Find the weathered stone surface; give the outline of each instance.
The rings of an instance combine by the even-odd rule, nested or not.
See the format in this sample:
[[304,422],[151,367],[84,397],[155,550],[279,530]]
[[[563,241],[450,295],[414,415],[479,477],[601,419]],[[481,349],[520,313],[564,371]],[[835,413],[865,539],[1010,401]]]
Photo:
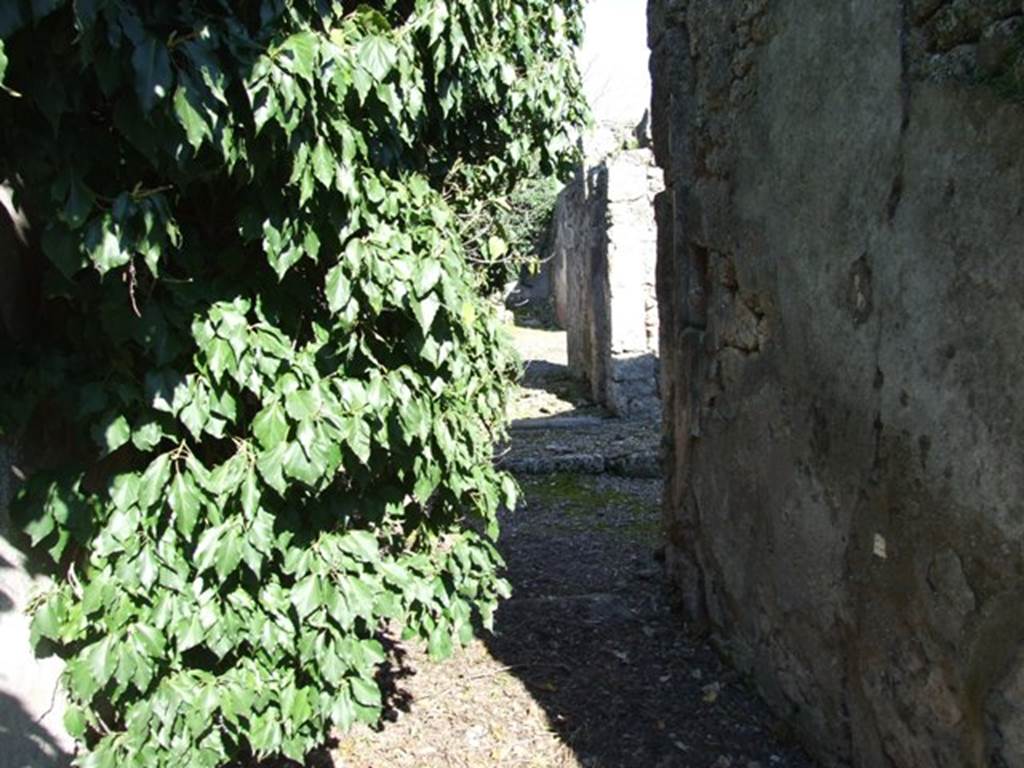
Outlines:
[[669,188],[658,200],[662,391],[668,440],[666,511],[668,564],[691,619],[710,628],[826,765],[945,767],[1024,765],[1024,464],[1024,421],[1014,395],[1023,375],[1024,216],[1022,212],[1024,111],[965,76],[986,63],[985,45],[1014,25],[1021,2],[820,3],[809,0],[652,0],[650,11],[654,78],[653,139]]
[[593,398],[618,416],[630,417],[658,413],[659,404],[657,361],[658,317],[655,291],[656,231],[653,208],[655,198],[662,188],[650,149],[626,148],[630,139],[626,131],[604,125],[589,140],[587,165],[561,195],[556,211],[553,244],[553,272],[556,319],[568,330],[569,369],[589,382]]

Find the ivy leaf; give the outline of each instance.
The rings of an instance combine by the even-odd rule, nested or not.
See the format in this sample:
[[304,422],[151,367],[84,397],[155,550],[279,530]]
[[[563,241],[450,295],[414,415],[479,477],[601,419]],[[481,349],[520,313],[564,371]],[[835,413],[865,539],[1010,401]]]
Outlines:
[[286,409],[288,416],[297,421],[310,420],[318,417],[322,403],[318,390],[306,390],[300,389],[289,393],[286,397]]
[[179,122],[186,132],[187,140],[194,150],[198,150],[202,145],[204,140],[213,137],[210,127],[200,112],[201,107],[194,89],[186,86],[186,81],[183,80],[176,90],[173,101],[175,113]]
[[286,53],[290,62],[290,68],[293,73],[311,82],[313,79],[315,62],[319,43],[316,35],[309,31],[305,31],[294,34],[285,41],[280,48],[281,52]]
[[169,503],[175,514],[175,526],[180,533],[187,537],[191,536],[198,520],[202,504],[200,492],[190,472],[180,472],[175,476],[170,488]]
[[61,611],[57,607],[55,599],[51,598],[41,605],[32,616],[31,631],[33,635],[56,641],[60,636],[60,630],[62,623]]
[[235,355],[231,345],[228,341],[220,338],[215,338],[211,342],[207,350],[209,367],[215,381],[220,382],[223,378],[226,371],[234,369],[236,362]]
[[194,553],[194,563],[197,573],[201,574],[214,567],[218,557],[222,537],[227,529],[227,524],[222,524],[208,529],[201,534]]
[[31,545],[35,547],[55,530],[56,526],[55,520],[53,515],[49,514],[44,510],[30,522],[23,526],[26,533],[30,538]]
[[320,576],[310,575],[296,583],[291,592],[291,601],[299,616],[300,620],[304,619],[321,605],[321,595]]
[[152,37],[147,37],[135,47],[132,58],[135,80],[135,86],[140,105],[145,113],[151,112],[156,103],[167,96],[173,85],[173,74],[167,48],[163,43]]
[[381,81],[388,75],[395,63],[398,48],[383,36],[372,35],[368,37],[358,46],[356,55],[359,63],[375,80]]
[[377,563],[380,558],[379,544],[377,538],[371,532],[354,530],[348,532],[338,541],[338,545],[341,550],[351,554],[364,563]]
[[509,246],[505,240],[495,235],[489,237],[487,246],[490,257],[494,260],[499,260],[505,257],[509,251]]
[[216,554],[215,569],[218,577],[222,582],[232,573],[236,570],[242,559],[243,541],[236,528],[228,528],[221,540]]
[[331,718],[333,723],[341,732],[346,733],[349,731],[356,720],[356,715],[350,693],[346,690],[342,689],[335,694],[331,712]]
[[425,335],[429,334],[441,305],[440,300],[436,294],[431,294],[421,299],[412,301],[412,308],[422,330]]
[[119,237],[108,217],[105,222],[94,222],[86,241],[87,247],[91,246],[89,250],[89,258],[100,273],[105,274],[115,269],[128,264],[131,258],[130,254],[122,249]]
[[166,370],[146,373],[145,382],[146,395],[150,404],[154,409],[165,413],[176,414],[183,408],[189,395],[188,379],[173,371]]
[[242,487],[241,497],[242,511],[249,520],[254,519],[259,508],[260,498],[260,492],[256,473],[250,465],[247,471]]
[[274,402],[259,412],[252,422],[252,430],[253,434],[265,450],[270,450],[287,440],[289,433],[289,426],[283,409],[280,403]]
[[149,466],[141,477],[139,485],[139,503],[144,512],[151,508],[164,497],[170,476],[171,462],[171,453],[166,453],[157,457]]
[[323,187],[329,188],[333,185],[335,177],[335,166],[334,159],[327,147],[326,143],[322,137],[318,137],[317,142],[312,154],[312,164],[314,175]]
[[417,297],[424,297],[432,291],[439,281],[443,273],[441,264],[435,260],[431,259],[423,262],[417,269],[415,281],[415,291]]
[[143,452],[149,452],[158,445],[164,438],[164,432],[159,422],[154,421],[150,421],[132,430],[132,442],[135,447]]
[[316,466],[307,456],[300,443],[291,443],[284,453],[284,471],[290,477],[311,487],[315,486],[323,475],[324,468]]
[[141,552],[138,560],[140,584],[146,589],[150,589],[157,580],[158,570],[158,563],[154,552],[152,548],[147,546]]
[[284,479],[283,468],[284,457],[290,446],[283,440],[271,449],[266,451],[260,455],[257,461],[257,467],[265,482],[282,496],[285,496],[288,490],[288,482]]
[[353,677],[350,681],[351,690],[355,701],[364,706],[369,707],[380,707],[382,704],[382,697],[381,692],[376,683],[361,677]]
[[41,242],[43,253],[60,271],[65,277],[70,278],[88,265],[88,261],[80,248],[80,240],[63,224],[52,220],[42,233]]
[[114,635],[109,635],[83,650],[82,655],[87,664],[95,685],[102,687],[110,680],[116,668],[117,661],[112,650]]
[[127,419],[124,415],[118,415],[110,414],[105,421],[94,429],[93,436],[97,444],[102,450],[104,455],[111,454],[129,442],[131,438],[131,429]]
[[332,312],[337,313],[345,308],[351,297],[351,284],[347,276],[343,265],[337,265],[331,269],[327,276],[326,283],[326,289],[328,305]]
[[444,624],[439,624],[431,633],[428,642],[428,652],[431,659],[437,661],[445,660],[451,657],[454,651],[452,640],[447,628]]
[[66,709],[63,720],[65,728],[73,739],[82,740],[86,733],[88,724],[85,714],[82,708],[77,706],[70,706]]

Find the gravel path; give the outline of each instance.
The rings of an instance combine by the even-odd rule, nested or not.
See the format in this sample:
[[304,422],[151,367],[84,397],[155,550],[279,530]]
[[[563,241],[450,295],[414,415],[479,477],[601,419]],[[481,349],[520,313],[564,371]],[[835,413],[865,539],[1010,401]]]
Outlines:
[[[673,606],[658,560],[660,480],[599,474],[559,473],[521,476],[526,502],[504,520],[503,550],[516,594],[499,611],[495,631],[447,663],[432,666],[417,649],[396,644],[388,680],[394,705],[389,722],[380,732],[358,731],[341,740],[333,754],[338,768],[515,768],[813,768],[810,762],[747,686],[706,643],[688,636]],[[578,387],[564,374],[564,335],[531,330],[518,337],[523,355],[547,365],[532,364],[514,415],[520,419],[581,419],[580,426],[605,419],[605,414],[583,402]],[[535,456],[547,453],[592,454],[623,439],[600,440],[590,428],[556,427],[557,438],[535,428],[515,429],[511,454]],[[634,428],[608,419],[597,428],[605,437]]]

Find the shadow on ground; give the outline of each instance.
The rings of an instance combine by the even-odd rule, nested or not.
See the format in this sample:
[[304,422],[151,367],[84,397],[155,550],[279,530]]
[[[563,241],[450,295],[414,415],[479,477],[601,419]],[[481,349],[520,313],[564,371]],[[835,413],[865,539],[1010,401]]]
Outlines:
[[72,757],[56,742],[51,734],[37,723],[25,710],[19,701],[5,692],[0,691],[0,768],[63,768],[70,765]]
[[53,661],[38,662],[29,647],[29,620],[24,612],[28,598],[38,583],[34,578],[45,570],[42,558],[25,556],[16,546],[25,544],[20,537],[12,533],[4,510],[0,509],[0,659],[0,768],[62,768],[71,764],[70,739],[59,737],[63,708],[56,689],[59,669]]
[[587,383],[572,374],[568,368],[566,352],[567,341],[565,332],[542,329],[516,327],[511,330],[523,360],[523,375],[509,415],[513,422],[556,416],[561,417],[606,417],[608,413],[593,403]]
[[687,636],[663,584],[661,568],[656,560],[659,481],[561,476],[526,482],[528,506],[507,523],[503,545],[515,594],[499,611],[496,634],[486,642],[490,653],[522,680],[546,712],[552,729],[575,751],[579,764],[591,768],[771,768],[807,768],[812,765],[734,672],[730,671],[708,645]]

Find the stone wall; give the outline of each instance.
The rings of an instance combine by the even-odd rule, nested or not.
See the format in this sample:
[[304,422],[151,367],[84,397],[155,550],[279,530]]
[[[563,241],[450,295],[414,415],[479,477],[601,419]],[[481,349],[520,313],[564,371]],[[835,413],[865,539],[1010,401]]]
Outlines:
[[1015,397],[1024,378],[1024,109],[976,82],[1007,56],[1007,32],[1020,24],[1021,0],[906,0],[890,3],[827,3],[817,0],[651,0],[654,147],[669,188],[658,200],[663,393],[669,449],[665,506],[670,570],[692,622],[711,630],[825,765],[909,768],[1024,765],[1024,412]]
[[650,149],[638,147],[632,133],[606,127],[590,139],[587,162],[574,181],[562,192],[556,208],[552,250],[552,273],[555,313],[559,324],[567,330],[569,369],[589,382],[593,399],[619,416],[632,417],[658,412],[658,316],[655,286],[656,236],[653,202],[661,187],[661,174],[656,169]]

